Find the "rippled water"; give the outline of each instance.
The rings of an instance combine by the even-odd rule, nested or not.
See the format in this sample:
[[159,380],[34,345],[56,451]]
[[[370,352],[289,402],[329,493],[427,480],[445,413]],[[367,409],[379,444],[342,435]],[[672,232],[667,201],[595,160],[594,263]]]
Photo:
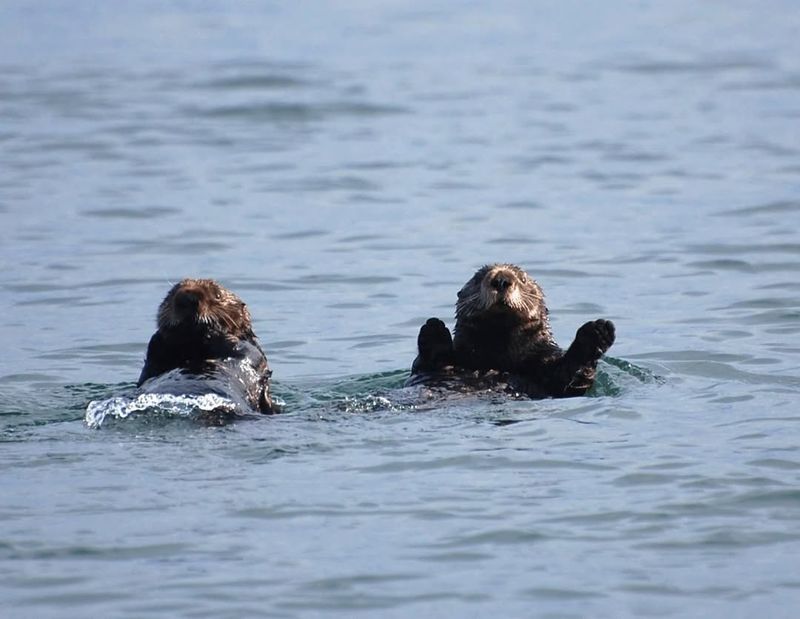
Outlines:
[[[800,597],[800,337],[800,12],[793,2],[547,3],[344,3],[71,3],[50,1],[0,5],[0,389],[0,602],[11,617],[296,616],[793,616]],[[619,333],[593,398],[512,402],[487,396],[421,403],[401,387],[415,352],[416,329],[431,314],[451,320],[456,291],[476,267],[493,260],[525,266],[547,292],[555,333],[563,345],[588,318],[610,317]],[[178,414],[135,415],[90,429],[83,420],[89,403],[131,393],[162,296],[182,276],[215,276],[248,301],[288,413],[215,427]]]

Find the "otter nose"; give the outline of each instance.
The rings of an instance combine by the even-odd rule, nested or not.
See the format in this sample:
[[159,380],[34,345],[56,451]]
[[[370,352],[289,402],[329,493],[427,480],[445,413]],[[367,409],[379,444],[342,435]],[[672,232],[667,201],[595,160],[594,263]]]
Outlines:
[[196,312],[199,305],[199,297],[195,292],[187,291],[181,291],[175,296],[174,305],[177,310],[185,313]]
[[491,281],[491,287],[499,292],[503,292],[510,286],[511,282],[506,276],[502,275],[496,275]]

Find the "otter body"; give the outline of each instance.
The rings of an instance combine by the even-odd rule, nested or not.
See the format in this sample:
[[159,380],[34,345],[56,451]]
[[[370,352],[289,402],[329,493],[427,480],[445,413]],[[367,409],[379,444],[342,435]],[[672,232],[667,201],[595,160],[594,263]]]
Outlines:
[[459,292],[456,308],[456,323],[453,337],[442,321],[432,317],[421,328],[418,339],[418,355],[412,366],[411,384],[437,384],[470,381],[480,378],[483,385],[487,380],[532,397],[566,397],[584,395],[594,382],[597,362],[615,340],[614,324],[604,319],[587,322],[578,330],[574,341],[566,351],[559,347],[553,337],[542,290],[521,268],[510,264],[494,264],[481,267]]
[[235,404],[264,413],[275,412],[269,391],[269,379],[271,375],[266,357],[253,331],[249,311],[240,298],[211,279],[184,279],[173,287],[159,306],[156,331],[149,341],[145,363],[136,385],[146,392],[197,395],[212,393],[228,398]]

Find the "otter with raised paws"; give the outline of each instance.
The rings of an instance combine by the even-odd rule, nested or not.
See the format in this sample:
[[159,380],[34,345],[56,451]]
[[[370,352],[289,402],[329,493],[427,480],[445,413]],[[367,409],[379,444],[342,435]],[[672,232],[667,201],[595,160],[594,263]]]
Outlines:
[[453,338],[442,320],[430,318],[421,329],[418,338],[418,355],[413,364],[410,384],[441,383],[443,378],[465,377],[471,380],[489,375],[512,390],[533,397],[566,397],[584,395],[594,383],[597,362],[615,341],[615,330],[612,322],[600,319],[586,323],[578,329],[575,339],[566,351],[556,344],[549,325],[548,312],[540,286],[519,267],[509,264],[492,264],[480,268],[459,292],[456,307],[456,321]]
[[149,341],[145,362],[137,383],[143,391],[151,393],[172,393],[186,395],[218,394],[248,409],[265,413],[275,412],[269,389],[270,371],[266,357],[253,331],[250,314],[244,302],[236,295],[210,279],[184,279],[170,289],[158,309],[157,330]]

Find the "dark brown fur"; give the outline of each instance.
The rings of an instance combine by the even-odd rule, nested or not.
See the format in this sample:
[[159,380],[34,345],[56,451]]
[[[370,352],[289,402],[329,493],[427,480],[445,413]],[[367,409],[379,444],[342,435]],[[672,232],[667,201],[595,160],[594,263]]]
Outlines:
[[615,340],[614,324],[604,319],[587,322],[579,329],[571,346],[565,351],[556,344],[549,324],[548,313],[541,287],[519,267],[509,264],[494,264],[481,267],[459,292],[456,307],[456,322],[453,338],[443,322],[435,318],[429,319],[421,329],[418,339],[418,355],[412,367],[412,382],[418,383],[436,379],[436,375],[494,371],[504,373],[512,387],[533,397],[565,397],[585,394],[594,382],[597,362]]
[[[269,392],[269,378],[271,374],[266,357],[253,331],[250,314],[244,302],[236,295],[210,279],[185,279],[171,288],[159,307],[157,317],[157,330],[149,342],[145,363],[137,383],[139,387],[148,380],[179,368],[192,376],[222,376],[239,386],[244,386],[246,399],[251,408],[264,412],[273,412],[273,406]],[[242,363],[223,366],[225,359]]]

